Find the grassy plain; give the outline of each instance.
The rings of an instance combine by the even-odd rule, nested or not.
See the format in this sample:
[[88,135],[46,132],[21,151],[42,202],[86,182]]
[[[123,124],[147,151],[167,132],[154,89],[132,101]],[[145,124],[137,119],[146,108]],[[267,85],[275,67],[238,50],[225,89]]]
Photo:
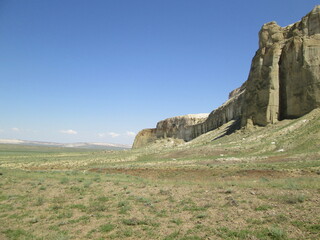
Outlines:
[[225,135],[230,124],[202,136],[186,144],[181,144],[173,139],[162,140],[144,149],[121,151],[89,151],[73,149],[6,145],[0,145],[0,239],[172,239],[249,239],[253,240],[310,239],[320,239],[320,114],[317,110],[301,119],[283,121],[275,125],[248,130],[240,130],[231,135]]

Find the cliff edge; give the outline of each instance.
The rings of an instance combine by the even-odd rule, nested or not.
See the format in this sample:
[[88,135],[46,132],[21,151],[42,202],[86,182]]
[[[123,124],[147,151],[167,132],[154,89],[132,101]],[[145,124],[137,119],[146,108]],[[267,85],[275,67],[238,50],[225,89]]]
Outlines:
[[161,121],[157,124],[156,128],[143,130],[139,132],[134,141],[133,148],[137,148],[142,147],[160,138],[177,138],[189,141],[207,132],[215,129],[232,120],[237,120],[238,127],[244,127],[254,125],[265,126],[269,124],[273,124],[280,120],[300,117],[308,113],[314,109],[320,107],[320,5],[315,8],[298,22],[285,27],[281,27],[275,22],[270,22],[263,25],[259,33],[259,47],[252,61],[248,79],[241,87],[233,91],[229,95],[229,99],[221,106],[209,114],[189,115],[171,118]]

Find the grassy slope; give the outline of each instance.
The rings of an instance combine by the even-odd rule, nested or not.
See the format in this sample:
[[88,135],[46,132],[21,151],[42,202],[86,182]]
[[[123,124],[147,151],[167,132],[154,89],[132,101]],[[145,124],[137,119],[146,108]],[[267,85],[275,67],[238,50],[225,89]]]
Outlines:
[[70,149],[58,149],[30,147],[0,146],[0,217],[0,239],[320,239],[320,147],[320,111],[316,110],[300,119],[283,121],[275,125],[248,130],[240,130],[231,135],[223,136],[229,124],[185,144],[175,140],[162,140],[144,149],[128,151],[70,151]]

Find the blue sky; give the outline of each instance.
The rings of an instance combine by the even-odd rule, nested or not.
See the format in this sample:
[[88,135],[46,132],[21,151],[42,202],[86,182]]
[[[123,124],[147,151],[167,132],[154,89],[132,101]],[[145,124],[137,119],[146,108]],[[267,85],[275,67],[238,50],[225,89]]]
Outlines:
[[258,32],[264,23],[275,20],[283,27],[299,20],[320,2],[311,0],[228,1],[198,0],[6,0],[0,0],[0,138],[66,142],[107,142],[132,144],[135,133],[144,128],[154,127],[158,121],[169,117],[193,113],[203,113],[212,111],[226,100],[230,91],[240,86],[247,78],[252,58],[258,47]]

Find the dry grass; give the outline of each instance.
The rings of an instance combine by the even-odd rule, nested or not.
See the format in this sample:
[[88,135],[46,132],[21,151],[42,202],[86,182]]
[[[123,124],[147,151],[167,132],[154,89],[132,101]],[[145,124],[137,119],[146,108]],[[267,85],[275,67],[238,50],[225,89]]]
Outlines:
[[[217,132],[209,133],[193,142],[165,149],[154,145],[150,148],[132,151],[110,152],[99,151],[95,152],[46,148],[22,147],[0,145],[0,239],[168,239],[314,239],[320,239],[320,156],[318,148],[319,124],[318,114],[312,113],[307,119],[309,124],[305,125],[305,119],[286,121],[251,133],[241,130],[234,134],[220,138],[213,142],[209,139],[221,133]],[[298,136],[302,140],[306,151],[298,148],[299,142],[293,139]],[[278,148],[285,148],[285,152],[278,152]]]

